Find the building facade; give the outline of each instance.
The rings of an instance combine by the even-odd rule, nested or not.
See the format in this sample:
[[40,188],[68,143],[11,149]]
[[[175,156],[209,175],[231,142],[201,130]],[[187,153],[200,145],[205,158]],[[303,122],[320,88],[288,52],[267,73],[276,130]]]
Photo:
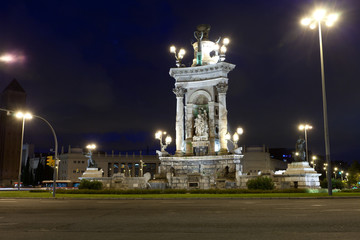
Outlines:
[[[18,181],[19,168],[20,164],[21,138],[22,136],[22,121],[18,119],[6,112],[0,110],[0,186],[12,186],[14,182]],[[24,109],[26,105],[26,94],[24,90],[15,78],[3,91],[1,95],[1,103],[0,108],[6,109],[14,111]]]
[[[114,154],[114,152],[111,154],[96,152],[94,152],[92,157],[98,168],[101,168],[103,172],[103,177],[107,177],[111,178],[114,174],[123,173],[127,177],[139,177],[148,172],[149,172],[153,178],[158,172],[160,162],[157,156],[153,155],[143,155],[141,152],[129,154]],[[58,180],[64,180],[79,181],[79,177],[82,177],[88,166],[88,158],[85,157],[86,151],[81,148],[71,148],[70,145],[67,153],[62,152],[59,156],[60,162],[58,172]]]

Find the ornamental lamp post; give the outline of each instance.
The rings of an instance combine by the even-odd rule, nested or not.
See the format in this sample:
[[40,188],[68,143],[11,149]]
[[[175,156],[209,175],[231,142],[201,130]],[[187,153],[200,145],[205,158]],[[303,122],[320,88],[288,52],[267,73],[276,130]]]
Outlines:
[[230,42],[229,38],[224,38],[222,42],[223,45],[220,47],[218,43],[216,43],[215,50],[217,52],[219,51],[220,52],[219,57],[219,62],[223,62],[225,60],[225,56],[227,49],[227,47]]
[[231,140],[231,134],[229,132],[225,135],[225,139],[233,144],[234,148],[234,152],[240,154],[241,152],[241,148],[239,151],[238,142],[240,138],[240,135],[242,135],[244,131],[243,132],[243,128],[239,127],[238,127],[236,132],[233,135]]
[[[311,29],[318,27],[319,36],[320,58],[321,71],[322,87],[323,112],[324,124],[324,133],[325,145],[326,157],[328,172],[331,172],[330,148],[328,125],[326,95],[325,80],[324,65],[322,40],[321,23],[325,23],[329,27],[333,26],[333,25],[338,19],[339,15],[335,13],[327,14],[326,9],[318,9],[313,12],[311,17],[302,18],[301,23],[302,25],[307,26]],[[332,196],[332,191],[331,174],[328,174],[327,178],[328,184],[328,195]]]
[[[160,141],[161,151],[161,156],[165,155],[169,155],[169,154],[166,150],[167,146],[172,142],[172,139],[170,135],[167,135],[167,133],[162,131],[157,131],[155,134],[155,139],[158,139]],[[163,135],[165,136],[166,134],[165,141],[165,143],[163,143]]]
[[184,67],[185,65],[181,63],[181,62],[183,58],[186,53],[186,52],[182,47],[177,54],[176,49],[176,47],[175,46],[171,46],[170,49],[170,53],[173,53],[175,57],[176,61],[176,65],[179,69],[179,67]]

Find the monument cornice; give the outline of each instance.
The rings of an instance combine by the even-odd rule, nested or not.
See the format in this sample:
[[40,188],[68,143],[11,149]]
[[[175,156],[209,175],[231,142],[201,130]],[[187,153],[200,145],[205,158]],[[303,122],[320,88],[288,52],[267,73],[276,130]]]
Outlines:
[[236,65],[224,62],[219,62],[219,63],[201,66],[192,67],[176,68],[171,68],[169,74],[178,82],[186,82],[199,81],[218,78],[227,78],[227,74],[236,67],[234,66]]

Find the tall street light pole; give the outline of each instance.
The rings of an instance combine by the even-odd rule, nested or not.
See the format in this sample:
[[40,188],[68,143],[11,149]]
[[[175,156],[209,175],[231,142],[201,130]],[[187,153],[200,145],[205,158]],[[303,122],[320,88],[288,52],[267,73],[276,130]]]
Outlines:
[[309,162],[308,153],[308,147],[307,134],[307,130],[313,129],[311,128],[313,127],[307,124],[303,125],[301,125],[303,124],[299,125],[299,130],[302,130],[300,131],[304,130],[305,137],[305,141],[306,155],[306,161]]
[[[321,27],[321,22],[325,22],[327,26],[331,27],[338,18],[338,14],[327,14],[325,9],[319,9],[314,12],[312,17],[305,18],[301,20],[302,25],[308,26],[312,29],[314,29],[318,26],[319,35],[320,57],[321,68],[322,88],[323,111],[324,125],[324,130],[325,146],[327,166],[327,173],[331,172],[330,148],[329,135],[328,125],[327,108],[326,96],[325,81],[324,67],[323,52],[322,40]],[[328,190],[328,195],[332,196],[332,191],[331,174],[327,174]]]
[[59,161],[58,156],[58,143],[56,134],[54,129],[50,123],[45,119],[42,117],[35,115],[33,116],[37,118],[38,118],[44,121],[50,128],[52,132],[54,139],[55,146],[55,150],[54,154],[55,162],[53,176],[53,197],[57,196],[56,195],[56,182],[58,170]]
[[23,143],[24,134],[25,122],[26,119],[32,119],[32,115],[29,113],[18,112],[14,115],[18,118],[21,118],[22,120],[21,140],[20,149],[20,160],[19,164],[18,181],[18,191],[20,191],[21,179],[22,161]]
[[[23,114],[20,112],[16,113],[15,116],[19,118],[23,118],[22,128],[21,147],[20,158],[19,177],[18,189],[20,190],[19,186],[20,186],[21,169],[22,155],[24,129],[25,123],[25,119],[30,119],[34,117],[38,118],[45,122],[50,128],[52,132],[54,138],[55,148],[55,154],[54,152],[55,162],[53,178],[53,197],[55,197],[56,191],[56,184],[58,165],[59,161],[58,156],[58,143],[56,134],[54,129],[50,123],[47,120],[40,116],[34,115],[28,114],[30,113]],[[15,111],[6,109],[0,108],[0,111],[3,111],[11,114],[15,113]]]

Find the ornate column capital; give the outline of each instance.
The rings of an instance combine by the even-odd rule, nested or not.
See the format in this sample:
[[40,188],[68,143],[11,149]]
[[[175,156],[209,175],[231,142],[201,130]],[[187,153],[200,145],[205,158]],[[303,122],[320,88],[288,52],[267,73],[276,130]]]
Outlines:
[[218,83],[216,86],[218,93],[226,93],[228,89],[228,84],[224,82],[220,82],[222,83]]
[[173,91],[173,92],[176,96],[177,97],[184,97],[185,92],[186,94],[186,89],[182,87],[178,86],[174,88]]

